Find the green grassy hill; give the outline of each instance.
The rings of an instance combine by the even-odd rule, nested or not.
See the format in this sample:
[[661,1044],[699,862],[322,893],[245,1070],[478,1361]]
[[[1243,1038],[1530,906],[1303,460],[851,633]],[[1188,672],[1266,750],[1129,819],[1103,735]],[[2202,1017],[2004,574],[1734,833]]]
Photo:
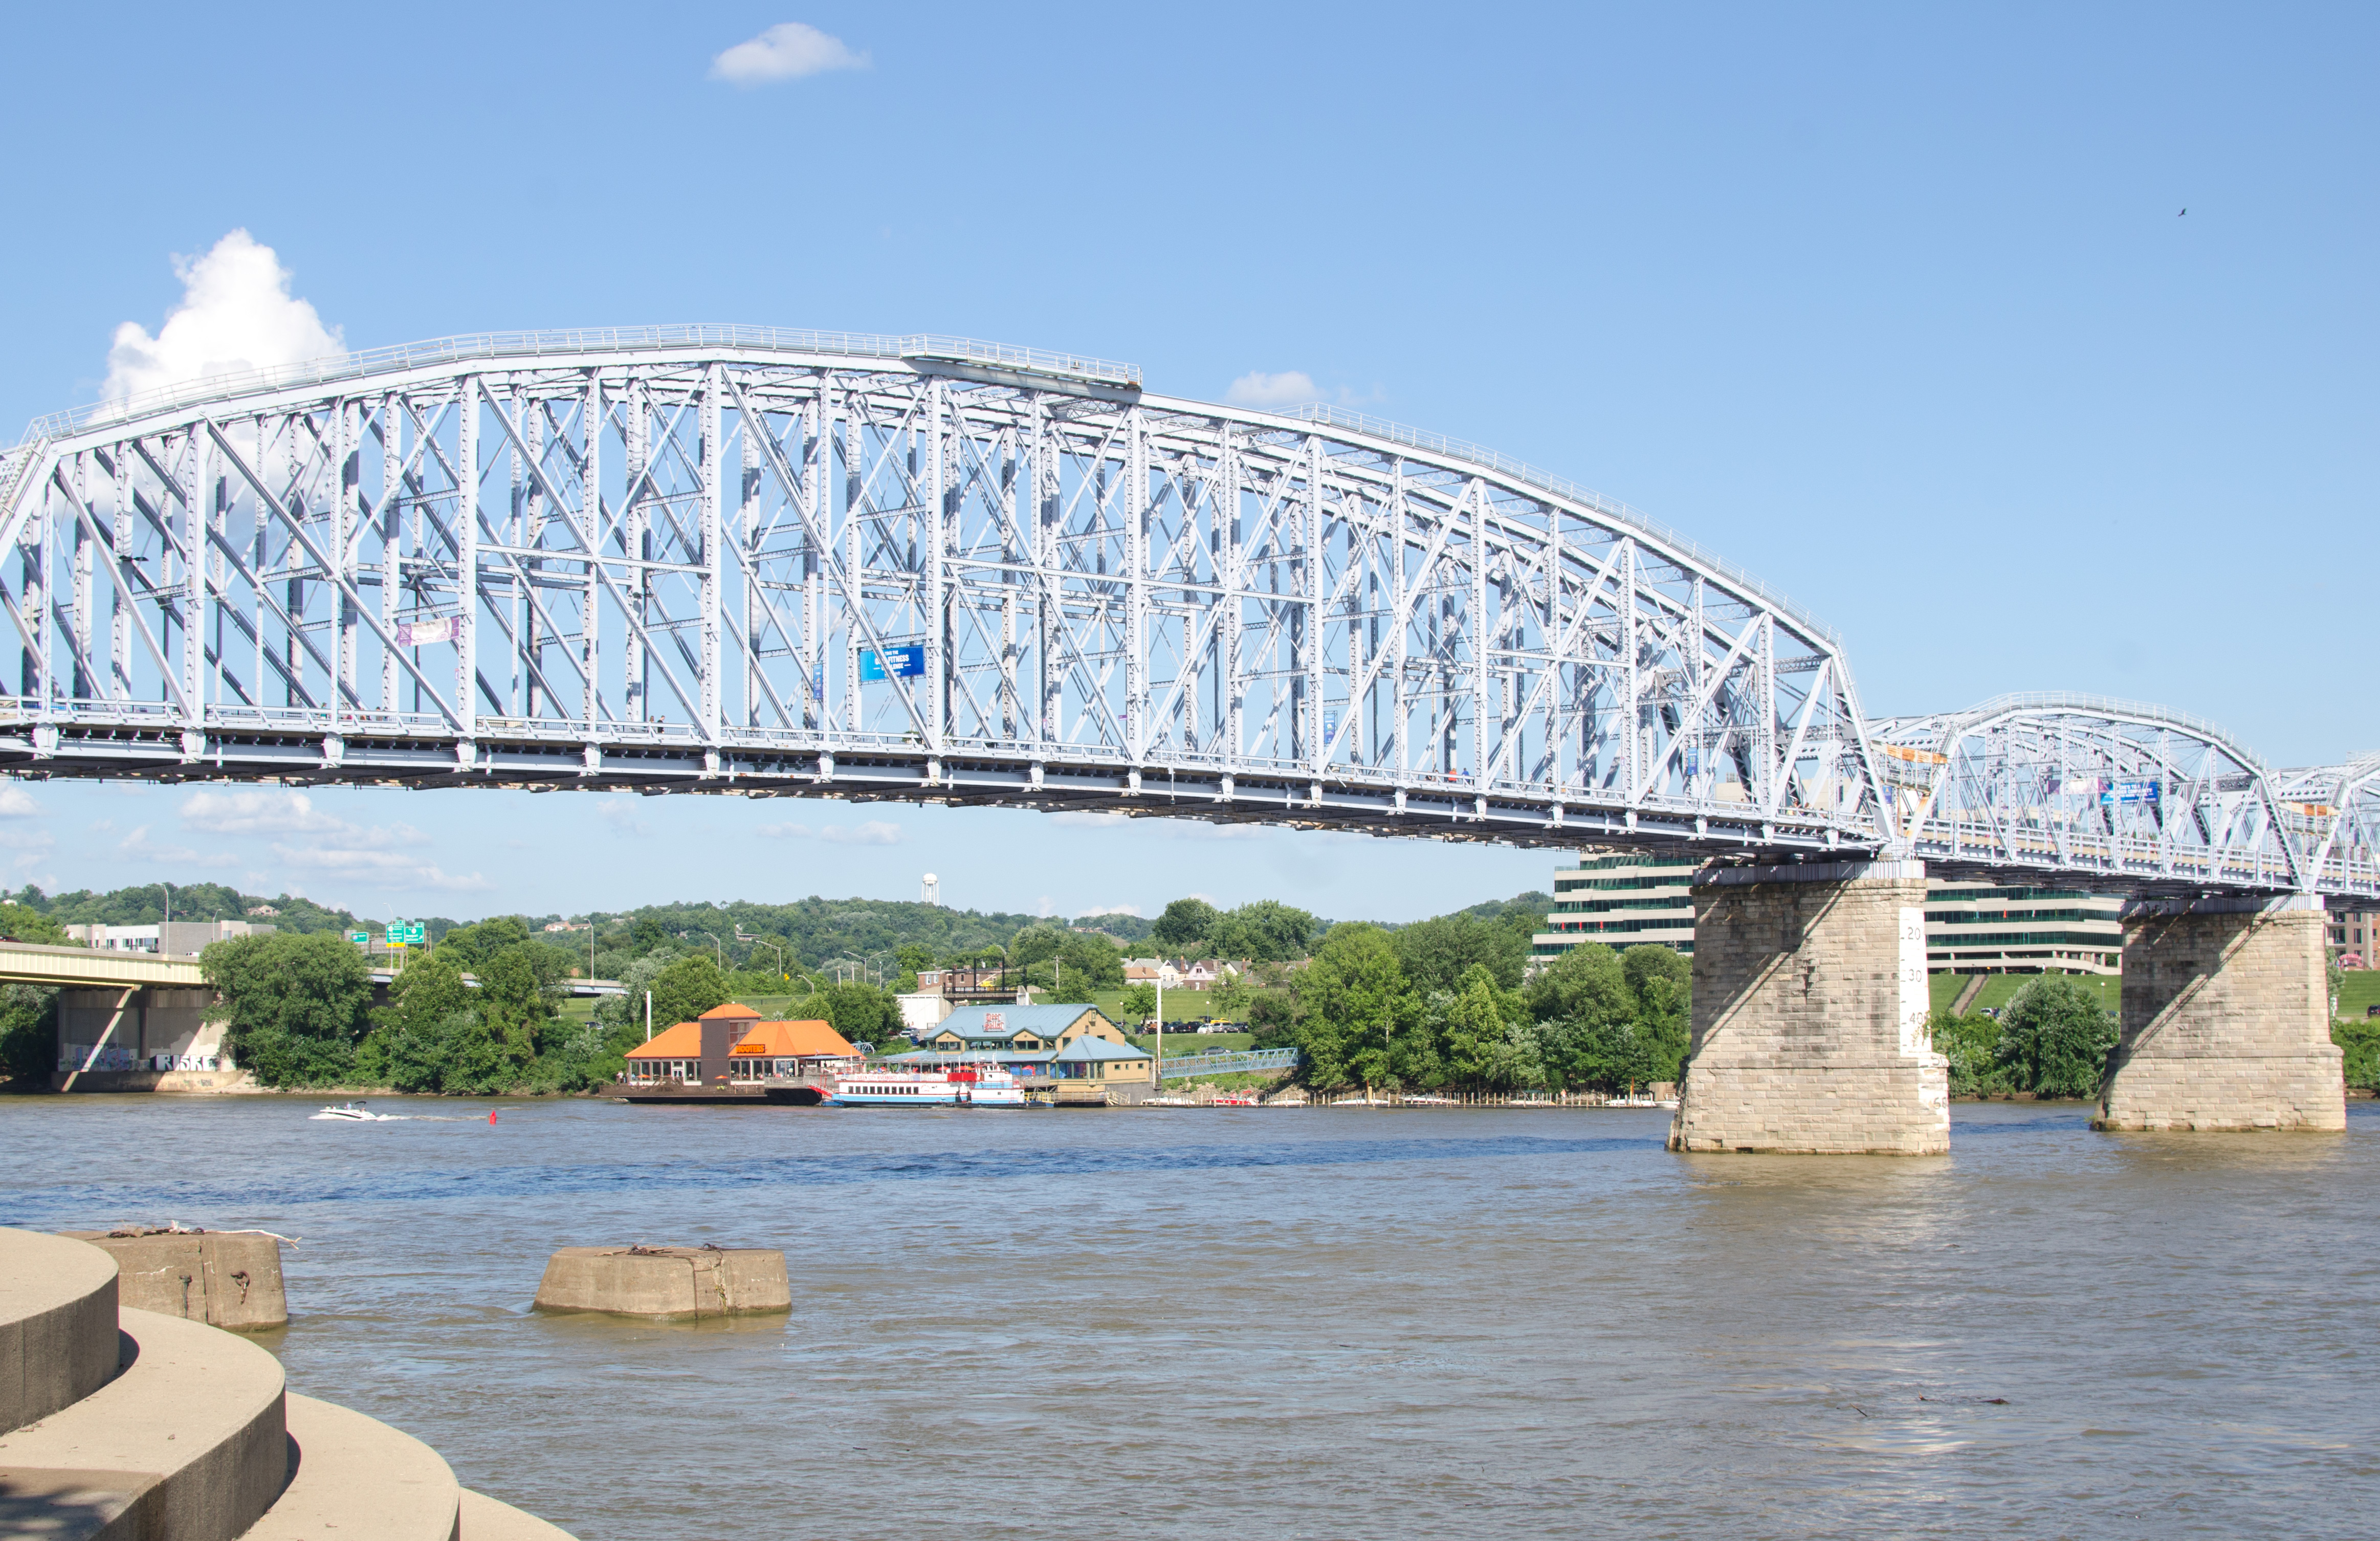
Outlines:
[[[2003,1008],[2023,984],[2037,976],[2019,973],[1987,975],[1982,991],[1967,1007],[1970,1013]],[[1970,975],[1936,973],[1929,977],[1931,1007],[1935,1010],[1948,1010],[1973,977]],[[2116,976],[2079,976],[2082,982],[2096,991],[2105,1009],[2115,1012],[2120,1008],[2120,977]]]
[[2341,977],[2338,1003],[2338,1016],[2344,1020],[2362,1021],[2370,1008],[2380,1004],[2380,971],[2362,970],[2344,973]]
[[[1182,1021],[1202,1019],[1211,1015],[1210,991],[1168,989],[1163,995],[1163,1016],[1166,1021]],[[1121,989],[1092,991],[1094,1004],[1111,1020],[1122,1026],[1130,1027],[1135,1025],[1126,1021],[1122,1005],[1123,992]]]
[[[1186,1056],[1244,1050],[1253,1047],[1253,1035],[1241,1033],[1206,1034],[1169,1033],[1165,1035],[1164,1054],[1168,1061]],[[1128,1035],[1137,1047],[1153,1053],[1157,1048],[1156,1035]]]

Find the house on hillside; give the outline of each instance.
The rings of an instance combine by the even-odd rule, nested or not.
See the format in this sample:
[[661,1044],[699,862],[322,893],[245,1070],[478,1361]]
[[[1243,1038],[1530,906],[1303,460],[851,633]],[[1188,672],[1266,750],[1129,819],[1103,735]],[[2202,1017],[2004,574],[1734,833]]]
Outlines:
[[1211,989],[1227,976],[1240,973],[1245,965],[1220,961],[1152,958],[1126,959],[1123,965],[1125,983],[1160,985],[1166,989]]

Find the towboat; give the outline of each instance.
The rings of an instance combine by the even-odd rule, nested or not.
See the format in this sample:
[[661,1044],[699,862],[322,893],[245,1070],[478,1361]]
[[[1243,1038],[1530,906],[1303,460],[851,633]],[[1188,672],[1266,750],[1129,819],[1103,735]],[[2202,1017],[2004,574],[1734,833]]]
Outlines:
[[399,1116],[370,1112],[359,1100],[343,1104],[325,1106],[316,1113],[310,1116],[311,1120],[324,1120],[346,1122],[395,1122]]
[[939,1072],[868,1070],[839,1074],[833,1077],[832,1089],[824,1100],[828,1106],[907,1107],[1026,1107],[1025,1092],[1012,1074],[995,1067],[960,1066]]

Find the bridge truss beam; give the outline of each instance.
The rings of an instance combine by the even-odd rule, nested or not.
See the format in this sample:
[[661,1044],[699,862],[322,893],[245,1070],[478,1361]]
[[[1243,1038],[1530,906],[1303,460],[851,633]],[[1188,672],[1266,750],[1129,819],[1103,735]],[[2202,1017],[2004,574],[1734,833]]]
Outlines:
[[332,380],[236,391],[57,429],[19,454],[1,538],[0,613],[20,659],[0,760],[26,773],[845,795],[1149,812],[1553,843],[1683,840],[1789,854],[1875,839],[1874,785],[1848,673],[1831,638],[1743,580],[1606,504],[1378,432],[1145,394],[1124,371],[1019,366],[997,350],[778,344],[675,334],[385,363]]
[[1923,858],[1934,874],[2009,881],[2037,872],[2043,880],[2142,894],[2316,892],[2368,897],[2380,892],[2380,755],[2346,768],[2273,771],[2223,730],[2161,707],[2086,696],[2011,694],[1958,713],[1874,722],[1896,827],[1903,831],[1908,854]]
[[[2266,771],[2220,734],[2158,710],[2010,699],[1955,715],[1867,724],[1837,639],[1751,578],[1625,507],[1479,449],[1321,409],[1287,417],[1151,394],[1131,368],[946,339],[678,328],[482,336],[384,350],[47,419],[0,466],[0,634],[18,663],[0,698],[0,768],[23,775],[813,795],[1117,811],[1539,844],[1689,847],[1742,862],[1879,854],[2153,892],[2375,890],[2369,817],[2303,811],[2369,804],[2372,774]],[[2119,783],[2154,780],[2155,801],[2123,801]],[[2086,807],[2084,781],[2119,789]]]

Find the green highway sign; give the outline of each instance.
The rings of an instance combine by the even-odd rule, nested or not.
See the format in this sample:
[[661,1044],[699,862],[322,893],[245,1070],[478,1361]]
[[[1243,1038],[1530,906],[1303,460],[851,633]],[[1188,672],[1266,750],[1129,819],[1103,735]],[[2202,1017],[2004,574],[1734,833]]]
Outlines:
[[419,945],[426,941],[425,928],[422,923],[392,922],[386,929],[387,940],[394,945]]
[[370,939],[369,932],[359,931],[348,932],[348,940],[353,943],[360,945],[368,944]]

